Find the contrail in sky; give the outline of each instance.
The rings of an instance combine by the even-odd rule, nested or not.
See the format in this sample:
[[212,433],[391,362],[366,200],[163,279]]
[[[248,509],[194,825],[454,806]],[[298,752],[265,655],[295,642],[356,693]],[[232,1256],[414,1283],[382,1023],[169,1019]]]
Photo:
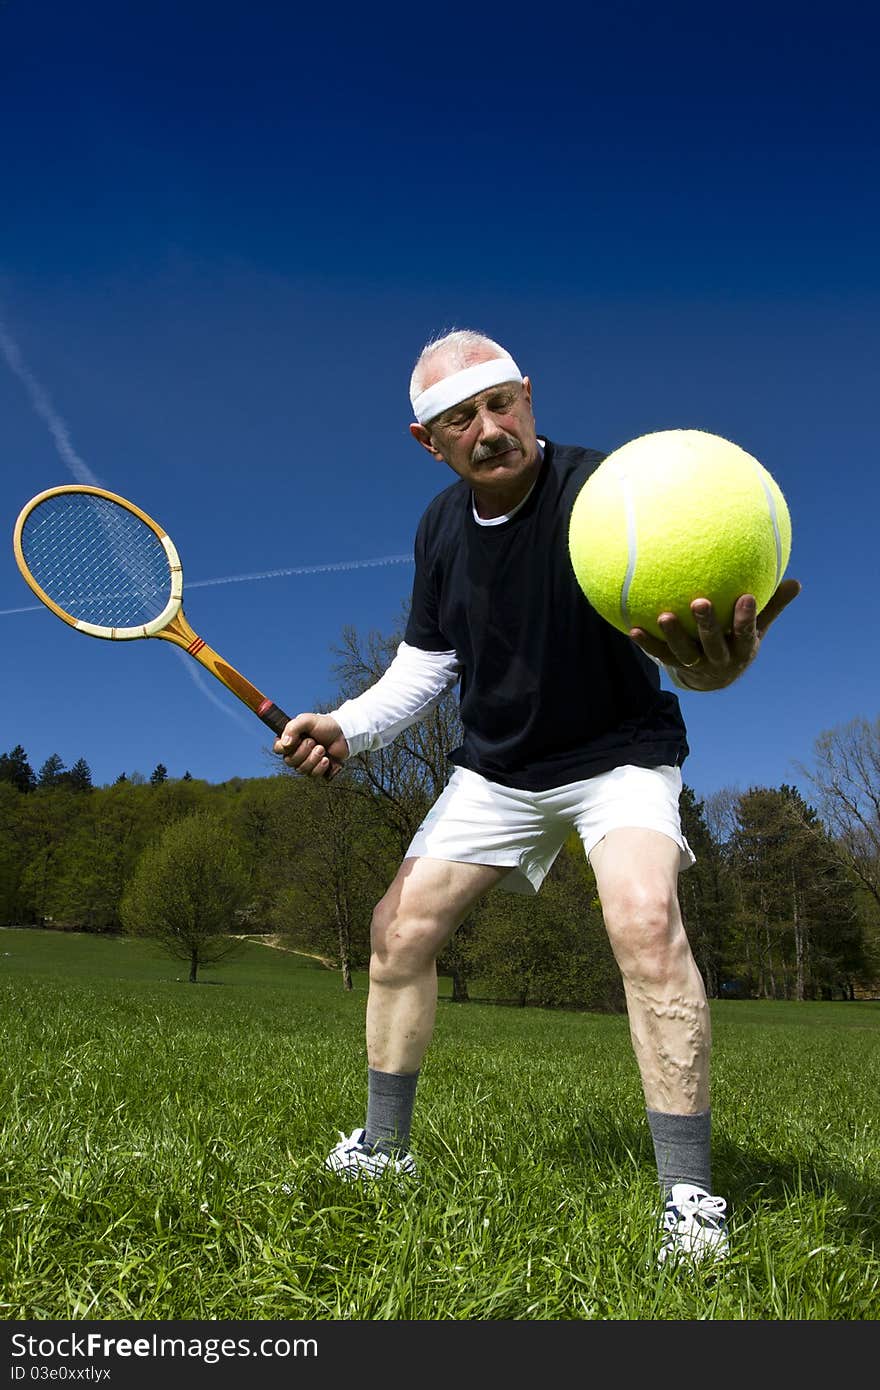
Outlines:
[[[47,391],[27,367],[17,344],[0,317],[0,349],[11,371],[25,387],[35,412],[47,425],[61,459],[68,467],[77,482],[100,487],[100,481],[73,447],[68,426],[55,409]],[[189,581],[187,589],[283,577],[412,563],[412,555],[395,555],[363,560],[343,560]],[[40,605],[0,610],[1,615],[39,610]]]
[[[412,555],[395,555],[363,560],[342,560],[310,565],[289,567],[189,581],[185,584],[187,591],[196,588],[257,581],[283,577],[347,571],[413,563]],[[42,610],[44,606],[38,604],[0,609],[0,617]]]
[[34,410],[47,426],[55,444],[58,454],[70,470],[77,482],[94,486],[100,485],[97,478],[72,445],[68,428],[55,409],[46,390],[34,377],[24,362],[20,349],[9,333],[4,322],[0,318],[0,348],[10,370],[25,387]]
[[[0,350],[11,372],[23,384],[35,412],[47,426],[59,456],[78,483],[100,487],[100,481],[73,446],[68,426],[55,409],[47,391],[34,376],[24,361],[21,351],[0,317]],[[248,582],[272,578],[379,567],[413,562],[410,555],[397,555],[364,560],[341,560],[321,564],[298,566],[191,581],[186,588],[206,587],[224,584]],[[198,670],[182,651],[177,652],[190,677],[208,700],[244,726],[250,728],[253,724],[236,709],[228,707],[205,681]],[[42,604],[0,609],[0,617],[41,610]]]
[[277,569],[192,581],[187,584],[187,588],[206,587],[224,584],[262,580],[278,577],[360,569],[412,563],[414,558],[410,555],[396,555],[364,560],[339,561]]
[[254,727],[252,719],[248,719],[239,708],[225,704],[215,691],[208,683],[197,666],[186,654],[175,647],[175,651],[182,662],[187,673],[199,690],[210,702],[244,728],[252,733]]

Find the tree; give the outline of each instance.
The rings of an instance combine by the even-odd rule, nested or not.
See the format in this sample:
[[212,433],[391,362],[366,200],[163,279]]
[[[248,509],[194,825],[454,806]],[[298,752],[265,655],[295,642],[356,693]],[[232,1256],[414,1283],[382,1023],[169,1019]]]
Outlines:
[[[279,843],[283,848],[283,860],[269,849],[264,860],[273,876],[271,917],[292,940],[339,959],[344,990],[352,989],[352,971],[365,965],[369,958],[369,926],[373,905],[386,885],[394,855],[389,852],[389,834],[370,799],[352,791],[347,770],[330,783],[282,775],[281,781],[288,784],[288,796],[277,805],[277,811],[288,818],[288,827]],[[253,841],[257,826],[252,814],[249,836]],[[260,881],[267,886],[261,871]]]
[[53,753],[45,761],[41,767],[38,776],[38,784],[41,789],[51,789],[62,784],[65,770],[65,764],[58,753]]
[[[347,765],[345,784],[352,794],[364,797],[395,842],[399,862],[424,817],[447,783],[450,752],[461,743],[463,735],[456,692],[449,692],[438,700],[417,723],[410,726],[385,748],[356,755]],[[357,695],[380,678],[396,651],[401,639],[399,632],[387,638],[375,632],[363,640],[352,627],[345,629],[336,672],[343,684],[342,699]],[[464,945],[473,928],[473,916],[463,922],[438,959],[438,971],[453,979],[453,997],[458,1003],[467,1001],[467,952]]]
[[842,862],[855,874],[876,903],[880,906],[880,717],[871,722],[862,717],[820,733],[814,745],[814,768],[804,770],[819,794],[819,808]]
[[26,849],[22,842],[21,829],[21,804],[23,799],[12,781],[0,779],[0,924],[14,924],[22,920],[20,885],[26,861]]
[[168,777],[168,771],[164,764],[159,763],[153,771],[149,779],[152,786],[157,786],[166,782]]
[[753,788],[739,798],[736,830],[730,844],[731,866],[737,877],[747,970],[758,993],[767,998],[851,998],[853,977],[863,972],[866,962],[853,885],[835,860],[816,813],[791,785],[778,788]]
[[[352,790],[369,796],[397,840],[401,858],[427,811],[446,786],[449,772],[449,754],[462,740],[463,733],[460,719],[457,694],[450,692],[437,701],[422,719],[405,730],[390,744],[381,750],[356,755],[347,765]],[[355,696],[378,680],[395,654],[401,638],[399,633],[386,638],[374,632],[362,640],[353,628],[345,628],[336,671],[342,682],[342,699]]]
[[51,889],[51,910],[57,918],[83,931],[104,932],[121,930],[119,907],[124,890],[134,871],[140,854],[154,835],[156,823],[168,824],[164,816],[156,817],[153,793],[147,789],[133,788],[124,783],[117,783],[110,787],[96,789],[87,797],[78,796],[71,802],[72,820],[63,843],[63,851],[54,866]]
[[359,830],[363,830],[363,807],[346,789],[344,783],[310,784],[307,789],[313,803],[312,810],[319,828],[323,863],[314,874],[306,862],[302,878],[303,888],[333,924],[344,989],[351,990],[353,950],[358,918],[355,889]]
[[691,787],[684,783],[680,803],[682,830],[696,858],[696,863],[679,878],[679,897],[683,919],[695,958],[704,980],[708,997],[719,997],[723,981],[727,928],[732,912],[732,900],[721,846],[713,836],[706,817],[704,802],[698,801]]
[[93,787],[92,776],[89,765],[84,758],[79,758],[65,776],[67,784],[75,791],[91,791]]
[[0,782],[9,782],[20,792],[26,793],[34,790],[36,783],[36,777],[29,763],[23,746],[19,744],[11,752],[0,755]]
[[[208,787],[206,783],[192,779],[188,781],[169,778],[160,782],[151,782],[149,797],[152,806],[156,824],[166,825],[200,809],[205,809],[208,796]],[[224,788],[218,788],[218,795],[222,803],[228,803]]]
[[66,845],[76,820],[75,799],[69,788],[62,782],[55,786],[41,787],[37,795],[20,799],[17,833],[23,856],[23,867],[18,886],[20,921],[37,923],[41,928],[57,916],[57,891],[60,875],[67,863]]
[[497,890],[486,897],[474,913],[475,927],[465,946],[471,975],[501,998],[521,1006],[574,1007],[603,1012],[623,1012],[625,1005],[622,979],[610,946],[592,872],[586,861],[578,834],[570,834],[537,896],[511,894]]
[[298,794],[304,782],[280,775],[269,778],[251,779],[231,806],[230,825],[243,849],[252,878],[249,914],[253,920],[252,930],[265,930],[279,883],[299,847],[299,831],[301,820]]
[[216,816],[204,811],[197,811],[166,827],[157,841],[144,850],[121,903],[120,914],[127,932],[153,938],[166,954],[189,963],[189,981],[196,984],[198,967],[221,961],[241,946],[231,935],[249,894],[250,880],[234,836]]

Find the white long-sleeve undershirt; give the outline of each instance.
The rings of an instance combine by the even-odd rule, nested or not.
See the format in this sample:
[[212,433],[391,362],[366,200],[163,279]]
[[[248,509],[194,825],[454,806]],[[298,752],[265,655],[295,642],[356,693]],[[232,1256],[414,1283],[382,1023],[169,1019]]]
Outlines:
[[351,755],[365,751],[373,751],[389,744],[405,729],[424,717],[457,682],[461,671],[461,664],[455,651],[437,652],[423,650],[401,641],[396,655],[379,680],[360,695],[346,702],[330,713],[340,726],[348,744]]

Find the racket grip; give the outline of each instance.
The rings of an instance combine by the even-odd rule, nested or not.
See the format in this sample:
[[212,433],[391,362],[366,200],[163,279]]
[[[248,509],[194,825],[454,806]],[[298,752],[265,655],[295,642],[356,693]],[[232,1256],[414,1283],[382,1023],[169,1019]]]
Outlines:
[[289,715],[272,702],[267,701],[257,712],[259,717],[276,735],[280,736],[290,719]]

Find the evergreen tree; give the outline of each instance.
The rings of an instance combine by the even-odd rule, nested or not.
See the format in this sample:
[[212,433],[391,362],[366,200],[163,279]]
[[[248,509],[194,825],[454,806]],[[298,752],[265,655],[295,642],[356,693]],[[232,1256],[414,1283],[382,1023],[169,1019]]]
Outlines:
[[753,788],[738,799],[737,828],[731,842],[731,861],[741,897],[742,946],[745,970],[760,997],[778,999],[833,998],[852,994],[852,979],[864,966],[864,951],[856,906],[854,885],[835,862],[832,849],[815,812],[791,785],[778,788]]
[[704,802],[698,801],[691,787],[684,783],[680,801],[682,831],[696,857],[696,862],[679,880],[679,897],[684,923],[697,964],[703,977],[708,997],[715,998],[721,994],[725,974],[725,946],[730,918],[733,914],[732,896],[727,879],[722,848],[713,837],[704,813]]
[[12,781],[0,780],[0,925],[11,925],[23,921],[20,888],[21,881],[26,862],[26,848],[23,844],[21,835],[22,807],[37,798],[29,798],[25,801]]
[[57,752],[49,756],[41,767],[38,776],[38,784],[41,789],[51,789],[64,784],[65,776],[65,764]]
[[164,764],[159,763],[153,771],[149,779],[152,786],[157,786],[166,782],[168,778],[168,771]]
[[31,792],[36,786],[36,777],[29,763],[23,746],[19,744],[11,752],[0,755],[0,781],[11,783],[20,792]]
[[75,791],[91,791],[93,787],[92,775],[88,762],[83,758],[79,758],[66,775],[67,784]]
[[841,863],[831,840],[817,812],[792,785],[783,784],[779,790],[786,802],[793,844],[789,871],[791,919],[796,955],[796,998],[852,998],[854,979],[865,976],[868,970],[867,942],[857,903],[857,882]]

